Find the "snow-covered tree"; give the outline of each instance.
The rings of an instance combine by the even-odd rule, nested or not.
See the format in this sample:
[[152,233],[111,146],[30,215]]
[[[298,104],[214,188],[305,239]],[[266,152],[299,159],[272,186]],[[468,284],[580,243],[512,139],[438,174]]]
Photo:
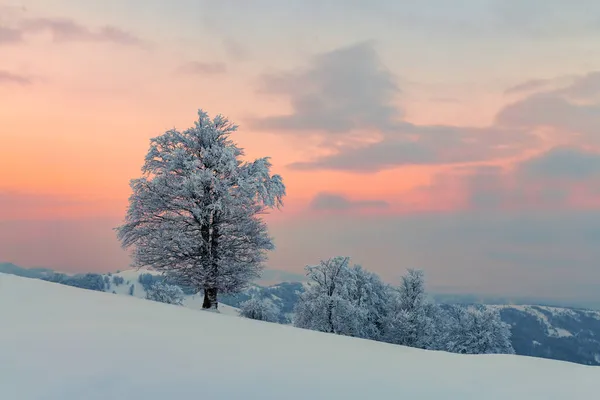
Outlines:
[[384,340],[388,342],[412,347],[425,348],[432,348],[434,344],[436,306],[426,297],[424,275],[423,271],[410,269],[406,275],[402,277],[401,286],[391,293],[388,317],[386,323],[386,332]]
[[340,317],[348,314],[350,307],[349,303],[342,294],[345,282],[349,274],[348,263],[349,257],[335,257],[325,261],[321,261],[319,265],[306,267],[309,286],[305,292],[301,294],[295,308],[294,325],[297,327],[331,333],[339,333],[345,330],[342,325],[346,322]]
[[163,282],[156,282],[149,287],[146,291],[146,299],[169,304],[183,305],[184,294],[181,288],[175,285],[167,284]]
[[132,193],[125,223],[116,230],[124,248],[134,247],[134,265],[138,267],[147,266],[164,273],[169,281],[204,292],[203,308],[217,308],[217,294],[222,293],[235,293],[244,289],[251,280],[257,277],[266,258],[266,252],[274,247],[261,216],[268,208],[279,207],[285,194],[285,188],[280,175],[270,175],[271,165],[267,157],[250,162],[242,162],[243,151],[229,137],[238,128],[221,115],[211,119],[200,109],[198,120],[193,127],[184,131],[170,130],[152,140],[142,171],[143,177],[131,181]]
[[356,265],[350,269],[350,278],[346,291],[344,291],[353,305],[356,313],[354,316],[356,320],[356,330],[353,336],[377,340],[381,340],[385,332],[385,325],[389,307],[390,287],[383,283],[378,275],[362,268],[361,266]]
[[307,275],[309,279],[309,286],[305,292],[301,294],[295,310],[294,325],[298,327],[350,336],[374,339],[379,339],[383,330],[385,318],[386,287],[376,275],[364,270],[359,266],[349,267],[349,257],[336,257],[325,261],[321,261],[319,265],[307,267]]
[[277,322],[279,319],[280,310],[269,298],[260,298],[255,296],[246,301],[242,302],[240,305],[240,315],[247,318],[263,321],[272,322]]
[[118,286],[124,283],[125,281],[123,277],[117,275],[113,275],[115,276],[112,276],[112,281],[115,286]]
[[472,307],[453,305],[446,308],[443,313],[443,320],[444,328],[441,334],[442,344],[439,349],[464,354],[515,354],[510,340],[511,334],[510,326],[502,321],[498,310],[486,306]]

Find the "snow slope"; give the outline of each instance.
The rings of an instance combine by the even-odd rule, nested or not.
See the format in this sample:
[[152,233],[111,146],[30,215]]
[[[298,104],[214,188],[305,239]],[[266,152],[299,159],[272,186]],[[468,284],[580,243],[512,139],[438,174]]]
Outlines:
[[512,356],[468,356],[420,350],[346,337],[331,335],[163,304],[135,298],[85,290],[41,281],[0,274],[0,399],[23,400],[192,399],[397,399],[539,399],[596,398],[600,368],[540,359]]

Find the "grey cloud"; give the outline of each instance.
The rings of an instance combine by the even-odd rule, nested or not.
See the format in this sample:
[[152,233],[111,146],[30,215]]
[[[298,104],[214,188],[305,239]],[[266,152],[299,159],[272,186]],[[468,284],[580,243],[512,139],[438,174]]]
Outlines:
[[333,155],[320,158],[313,161],[292,163],[287,167],[298,170],[319,170],[323,169],[336,170],[345,170],[361,173],[370,173],[393,167],[398,165],[413,164],[422,164],[436,162],[434,152],[422,145],[418,143],[403,141],[389,142],[385,141],[359,148],[340,149],[338,153]]
[[549,178],[577,180],[590,178],[600,174],[600,154],[598,153],[572,147],[557,147],[541,155],[525,161],[519,165],[517,173],[533,178]]
[[29,85],[32,83],[32,79],[26,75],[18,74],[3,70],[0,70],[0,85],[5,84],[15,84],[24,86],[25,85]]
[[545,88],[552,83],[552,79],[534,79],[518,84],[509,88],[505,91],[505,94],[515,94],[524,92],[528,92],[537,91]]
[[557,147],[519,163],[512,169],[506,170],[496,166],[477,166],[465,168],[456,168],[436,176],[430,185],[417,189],[431,197],[442,197],[446,194],[464,193],[469,210],[499,210],[503,209],[522,210],[535,210],[540,208],[567,209],[572,206],[571,200],[576,188],[579,196],[584,196],[589,199],[600,199],[600,192],[594,178],[600,176],[600,154],[573,147]]
[[353,201],[340,194],[328,193],[323,192],[316,195],[314,199],[311,201],[310,206],[313,210],[328,211],[340,211],[352,209],[385,208],[389,207],[388,203],[382,200],[365,200]]
[[573,133],[580,133],[592,135],[596,135],[600,124],[600,104],[577,104],[555,93],[543,93],[534,95],[506,107],[498,113],[496,120],[498,124],[509,127],[519,127],[523,129],[529,129],[537,127],[554,127]]
[[600,90],[600,71],[594,71],[582,76],[578,77],[569,85],[556,91],[555,94],[569,97],[570,99],[581,100],[599,100]]
[[383,67],[371,42],[366,42],[335,50],[315,57],[308,69],[278,74],[267,74],[261,77],[261,90],[265,93],[284,95],[290,98],[293,110],[292,114],[267,117],[250,121],[251,126],[256,129],[281,132],[325,131],[331,134],[341,134],[360,129],[375,129],[383,131],[390,131],[395,127],[396,123],[402,116],[402,112],[393,105],[394,98],[400,91],[392,74]]
[[0,45],[5,44],[18,43],[23,40],[22,32],[20,30],[6,27],[0,26]]
[[343,170],[368,173],[375,172],[404,165],[423,165],[446,164],[483,161],[493,157],[510,156],[535,143],[535,138],[520,129],[458,127],[441,125],[435,126],[420,126],[407,123],[399,124],[395,133],[387,136],[383,141],[357,148],[343,147],[339,148],[337,153],[305,162],[290,163],[289,168],[300,170],[316,170],[320,169]]
[[108,25],[93,30],[70,19],[62,18],[37,18],[33,19],[26,19],[21,22],[20,29],[23,34],[32,33],[47,32],[51,34],[54,41],[58,42],[77,41],[104,42],[110,42],[123,45],[138,46],[142,46],[146,43],[141,39],[133,34],[116,27]]
[[[395,97],[401,92],[393,75],[383,67],[371,42],[364,42],[316,56],[309,69],[290,73],[270,74],[262,77],[262,90],[267,93],[288,96],[291,100],[293,111],[290,115],[274,116],[250,121],[252,128],[304,136],[308,132],[321,136],[323,143],[335,142],[333,154],[304,162],[293,163],[289,167],[300,170],[321,169],[347,170],[363,172],[374,172],[400,165],[454,163],[477,161],[492,157],[511,156],[535,142],[535,138],[522,129],[497,127],[479,128],[440,125],[426,126],[415,125],[403,120],[403,111],[394,104]],[[365,130],[379,134],[382,141],[357,147],[349,136]]]
[[223,63],[217,62],[211,63],[207,63],[199,62],[193,61],[195,62],[189,62],[182,65],[178,68],[178,72],[185,74],[191,74],[208,75],[221,74],[227,72],[227,66]]
[[573,134],[585,134],[584,140],[590,141],[595,140],[600,126],[600,72],[593,72],[586,75],[573,78],[571,82],[561,87],[532,94],[514,103],[507,106],[496,115],[496,123],[502,126],[525,129],[530,129],[538,127],[551,127],[558,128]]

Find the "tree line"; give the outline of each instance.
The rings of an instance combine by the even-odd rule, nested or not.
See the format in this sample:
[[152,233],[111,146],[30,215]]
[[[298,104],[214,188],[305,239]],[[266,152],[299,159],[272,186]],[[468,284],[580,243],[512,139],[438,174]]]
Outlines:
[[[482,306],[437,305],[429,299],[425,289],[424,271],[410,269],[402,278],[399,286],[395,287],[383,282],[378,275],[357,265],[351,266],[349,257],[335,257],[306,268],[309,281],[307,290],[301,294],[294,313],[293,323],[296,327],[431,350],[441,350],[465,354],[515,354],[510,341],[510,326],[502,321],[497,310]],[[250,318],[273,322],[273,306],[269,299],[259,299],[255,298],[241,304],[241,315]]]

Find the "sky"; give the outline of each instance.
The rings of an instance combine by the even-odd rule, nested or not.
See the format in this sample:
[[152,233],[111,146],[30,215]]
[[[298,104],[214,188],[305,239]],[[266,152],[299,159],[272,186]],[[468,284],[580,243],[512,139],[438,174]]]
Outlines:
[[593,0],[446,0],[296,1],[107,0],[100,2],[73,0],[0,1],[0,260],[24,266],[45,266],[68,272],[125,270],[131,262],[112,231],[123,220],[130,192],[129,180],[138,177],[150,139],[173,127],[183,130],[193,125],[198,109],[225,115],[241,127],[232,139],[245,149],[248,159],[270,155],[274,172],[282,175],[288,190],[284,208],[266,217],[277,248],[269,257],[268,268],[297,272],[330,256],[346,255],[394,284],[408,268],[422,268],[433,291],[538,296],[560,299],[600,300],[600,132],[600,2]]

